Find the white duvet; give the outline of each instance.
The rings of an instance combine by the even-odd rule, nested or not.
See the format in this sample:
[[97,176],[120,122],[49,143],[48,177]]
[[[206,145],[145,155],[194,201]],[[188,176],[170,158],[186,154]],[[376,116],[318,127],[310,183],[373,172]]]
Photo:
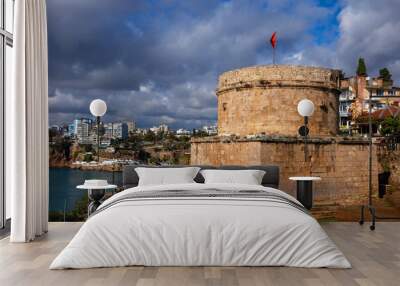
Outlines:
[[106,267],[135,265],[156,266],[280,266],[350,268],[350,264],[341,252],[327,235],[315,219],[295,207],[280,203],[255,199],[219,198],[158,198],[136,201],[125,201],[112,205],[115,200],[132,192],[174,190],[202,190],[212,188],[235,190],[263,190],[282,195],[296,202],[294,198],[278,190],[261,186],[230,184],[195,184],[189,184],[137,187],[126,190],[113,196],[100,206],[103,210],[86,221],[72,240],[51,264],[50,269]]

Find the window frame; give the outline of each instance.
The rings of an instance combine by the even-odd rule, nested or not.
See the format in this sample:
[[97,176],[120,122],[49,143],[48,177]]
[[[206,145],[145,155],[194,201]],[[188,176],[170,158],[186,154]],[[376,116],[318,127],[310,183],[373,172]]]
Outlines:
[[1,61],[0,70],[0,138],[0,229],[2,234],[7,227],[8,229],[10,224],[6,217],[6,205],[5,172],[5,127],[6,127],[5,120],[5,109],[6,87],[7,83],[5,79],[6,79],[6,63],[7,55],[6,51],[8,46],[13,48],[13,34],[8,31],[6,25],[9,15],[7,15],[6,6],[6,1],[11,1],[13,6],[12,10],[14,14],[15,0],[0,0],[0,4],[1,8],[0,11],[1,15],[0,24],[0,57]]

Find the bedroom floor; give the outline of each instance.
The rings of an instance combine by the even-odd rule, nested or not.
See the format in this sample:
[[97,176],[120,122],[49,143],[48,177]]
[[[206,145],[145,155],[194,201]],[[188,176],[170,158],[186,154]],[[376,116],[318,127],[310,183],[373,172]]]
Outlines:
[[258,285],[399,285],[398,276],[400,272],[400,222],[378,222],[376,232],[370,232],[368,223],[361,227],[356,223],[338,222],[322,223],[324,228],[332,239],[344,253],[352,264],[353,268],[348,270],[332,269],[308,269],[277,267],[132,267],[103,269],[48,271],[49,264],[74,235],[80,227],[82,223],[50,223],[49,234],[29,244],[9,244],[8,237],[0,241],[0,285],[4,286],[13,285],[58,285],[133,285],[142,286],[165,285],[171,286],[186,285]]

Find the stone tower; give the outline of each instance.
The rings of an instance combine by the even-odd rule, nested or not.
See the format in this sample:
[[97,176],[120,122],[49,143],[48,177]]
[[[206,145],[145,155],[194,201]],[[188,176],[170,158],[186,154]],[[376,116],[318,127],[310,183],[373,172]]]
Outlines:
[[297,136],[297,131],[303,120],[297,111],[297,105],[300,100],[307,98],[315,103],[315,113],[310,119],[311,136],[321,137],[338,135],[338,103],[340,71],[325,68],[287,65],[271,65],[269,66],[254,66],[226,72],[220,76],[217,89],[218,103],[218,125],[219,135],[237,135],[241,136],[262,134],[269,135]]

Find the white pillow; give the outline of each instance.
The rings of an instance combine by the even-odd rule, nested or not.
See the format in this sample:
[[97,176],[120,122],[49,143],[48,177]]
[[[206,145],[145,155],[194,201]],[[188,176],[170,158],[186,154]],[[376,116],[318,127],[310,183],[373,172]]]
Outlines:
[[203,170],[199,173],[201,173],[205,180],[205,184],[214,183],[229,183],[240,184],[257,185],[261,185],[264,176],[266,172],[261,170],[216,170],[210,169],[208,170]]
[[193,167],[171,168],[154,168],[138,167],[134,169],[138,175],[139,179],[138,185],[140,186],[155,185],[176,184],[195,183],[194,179],[201,168],[197,167]]

